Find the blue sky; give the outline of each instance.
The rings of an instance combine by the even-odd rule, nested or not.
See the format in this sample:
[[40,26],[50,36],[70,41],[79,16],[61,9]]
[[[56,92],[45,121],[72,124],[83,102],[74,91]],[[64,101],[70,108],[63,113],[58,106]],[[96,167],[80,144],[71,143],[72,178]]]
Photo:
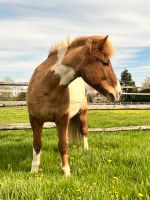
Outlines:
[[93,34],[108,35],[114,44],[116,52],[112,60],[112,64],[118,77],[119,77],[124,68],[128,69],[137,85],[141,85],[145,77],[150,76],[150,11],[149,13],[150,4],[150,0],[128,0],[124,1],[116,0],[102,0],[56,0],[58,1],[48,0],[43,1],[39,0],[0,0],[0,80],[7,76],[11,77],[17,81],[29,81],[30,78],[33,71],[47,56],[51,45],[60,40],[65,39],[68,35],[72,38],[82,35],[89,35]]

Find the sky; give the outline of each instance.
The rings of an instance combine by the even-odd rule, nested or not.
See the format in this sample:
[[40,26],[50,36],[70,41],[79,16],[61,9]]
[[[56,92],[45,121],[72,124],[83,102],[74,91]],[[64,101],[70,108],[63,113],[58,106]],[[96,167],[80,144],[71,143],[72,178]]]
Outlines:
[[116,49],[116,52],[111,60],[114,70],[119,78],[122,71],[126,68],[131,74],[137,86],[141,85],[146,76],[150,76],[150,0],[128,0],[124,1],[118,0],[46,0],[0,0],[0,81],[6,77],[10,77],[17,81],[29,81],[34,70],[40,63],[46,59],[50,48],[55,43],[68,37],[73,38],[84,35],[109,35],[109,38],[113,43]]

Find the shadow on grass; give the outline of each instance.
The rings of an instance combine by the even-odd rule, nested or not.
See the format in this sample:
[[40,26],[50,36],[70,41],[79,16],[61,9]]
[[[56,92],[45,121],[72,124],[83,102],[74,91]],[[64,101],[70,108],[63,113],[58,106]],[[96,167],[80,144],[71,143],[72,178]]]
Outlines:
[[30,167],[32,156],[32,145],[29,143],[16,143],[12,144],[1,144],[0,149],[0,170],[13,171],[28,171]]
[[[19,171],[25,172],[29,172],[31,168],[32,156],[32,144],[28,143],[27,143],[19,144],[9,144],[1,145],[0,148],[0,170],[5,171],[12,171],[21,172]],[[53,154],[55,159],[57,159],[59,153],[57,148],[56,146],[54,147],[46,148],[46,152],[47,151],[50,153],[48,154]],[[45,148],[42,149],[45,151]],[[44,155],[44,152],[43,153]]]
[[[4,144],[1,143],[0,148],[0,171],[2,171],[6,173],[9,172],[30,172],[31,168],[32,156],[32,143],[25,141],[23,143],[23,141],[19,143],[17,142],[12,143]],[[52,163],[55,162],[59,162],[58,150],[57,146],[53,145],[46,145],[41,149],[43,150],[41,162],[41,165],[46,165],[47,167],[46,171],[48,170],[50,164],[47,165],[47,162],[48,156]],[[50,172],[52,170],[52,166],[51,168]],[[46,151],[45,153],[43,152]],[[46,158],[45,156],[46,154]]]

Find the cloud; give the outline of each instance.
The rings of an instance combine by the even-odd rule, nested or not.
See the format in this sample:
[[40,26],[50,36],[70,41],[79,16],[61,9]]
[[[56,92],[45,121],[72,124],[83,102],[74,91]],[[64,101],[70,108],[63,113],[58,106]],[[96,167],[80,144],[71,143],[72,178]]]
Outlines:
[[[63,39],[70,35],[72,38],[81,35],[96,34],[100,34],[104,35],[108,34],[115,45],[116,49],[116,53],[112,61],[113,65],[114,65],[118,75],[124,67],[131,69],[134,74],[136,79],[138,79],[136,74],[137,66],[139,71],[145,69],[141,62],[142,59],[139,55],[146,49],[150,47],[150,28],[149,24],[150,14],[149,9],[150,5],[150,1],[145,0],[143,4],[143,0],[123,1],[117,0],[113,1],[109,0],[102,1],[92,0],[73,1],[65,0],[59,1],[47,0],[43,1],[37,0],[24,1],[20,0],[0,0],[0,60],[0,78],[2,78],[2,73],[7,75],[9,71],[14,72],[14,76],[16,79],[21,68],[26,73],[28,74],[32,73],[33,68],[45,58],[46,58],[50,47],[55,42]],[[150,65],[149,55],[145,53],[146,64]],[[143,72],[142,79],[146,75]],[[147,73],[150,73],[147,67]]]

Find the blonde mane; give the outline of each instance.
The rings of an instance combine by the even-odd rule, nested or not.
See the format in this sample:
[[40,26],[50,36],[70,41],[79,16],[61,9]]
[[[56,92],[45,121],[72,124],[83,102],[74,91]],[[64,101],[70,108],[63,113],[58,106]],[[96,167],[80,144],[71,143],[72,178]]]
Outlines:
[[[100,41],[101,40],[105,38],[105,36],[101,36],[100,35],[96,36],[84,36],[73,39],[73,40],[69,38],[66,38],[66,39],[59,42],[52,46],[50,49],[48,57],[51,56],[49,55],[58,51],[60,49],[66,48],[70,46],[73,47],[81,46],[87,43],[87,42],[92,44],[92,42]],[[115,50],[115,49],[112,43],[108,38],[105,44],[104,43],[104,47],[103,49],[108,56],[110,57],[114,54]]]
[[66,39],[54,44],[50,49],[48,56],[49,58],[50,54],[57,52],[59,49],[67,48],[71,43],[73,41],[69,38],[66,38]]

